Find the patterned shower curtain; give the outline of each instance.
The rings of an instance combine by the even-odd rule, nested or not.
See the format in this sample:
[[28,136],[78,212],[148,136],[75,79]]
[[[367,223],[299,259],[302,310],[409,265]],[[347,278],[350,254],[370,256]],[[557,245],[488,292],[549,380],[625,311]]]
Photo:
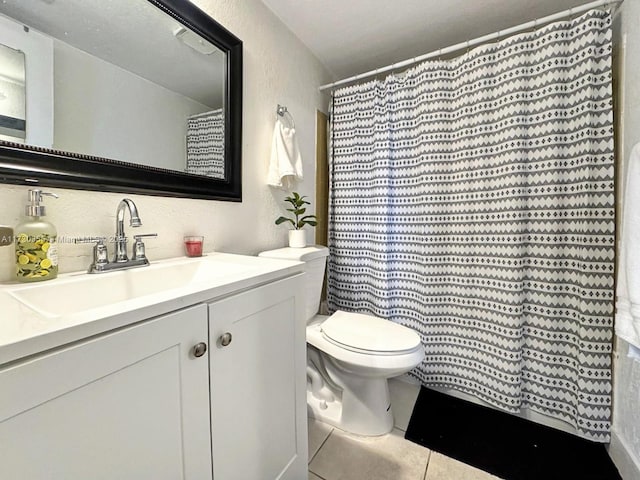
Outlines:
[[614,244],[614,157],[611,79],[611,18],[608,12],[594,10],[576,19],[556,23],[473,50],[453,60],[425,62],[403,73],[334,91],[332,106],[331,133],[328,308],[372,313],[418,330],[426,350],[426,360],[412,372],[423,384],[458,389],[511,413],[527,408],[571,423],[583,437],[608,442],[610,422]]
[[224,124],[225,120],[223,108],[221,108],[216,110],[195,115],[188,118],[187,123],[186,146],[186,172],[221,179],[225,179]]

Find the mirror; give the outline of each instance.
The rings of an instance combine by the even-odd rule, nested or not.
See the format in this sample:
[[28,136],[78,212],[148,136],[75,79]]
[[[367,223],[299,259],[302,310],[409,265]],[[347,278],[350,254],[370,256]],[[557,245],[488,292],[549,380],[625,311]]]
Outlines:
[[26,107],[25,86],[25,53],[0,44],[0,140],[23,143],[26,138],[26,132],[25,111]]
[[[8,74],[3,74],[4,48],[22,57],[27,108],[14,126],[23,127],[12,137],[0,136],[0,182],[136,193],[241,201],[242,42],[187,0],[2,0],[0,11],[0,94]],[[0,123],[5,114],[0,109]]]

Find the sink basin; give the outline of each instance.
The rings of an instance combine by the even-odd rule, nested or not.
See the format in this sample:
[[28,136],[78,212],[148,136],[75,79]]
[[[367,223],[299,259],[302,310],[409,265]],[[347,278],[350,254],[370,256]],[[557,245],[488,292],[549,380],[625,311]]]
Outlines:
[[241,277],[260,269],[260,264],[250,260],[257,257],[246,257],[223,254],[214,254],[195,259],[189,258],[158,262],[149,266],[100,274],[72,274],[62,275],[56,280],[11,288],[9,294],[31,309],[46,317],[57,317],[105,307],[153,295],[164,294],[163,297],[169,297],[169,291],[175,290],[175,296],[185,293],[185,289],[208,282],[214,286],[231,277]]

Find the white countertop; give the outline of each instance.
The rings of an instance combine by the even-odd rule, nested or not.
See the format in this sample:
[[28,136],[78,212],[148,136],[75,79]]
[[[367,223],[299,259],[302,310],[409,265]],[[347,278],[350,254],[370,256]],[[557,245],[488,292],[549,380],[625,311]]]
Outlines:
[[[294,275],[303,272],[304,263],[258,257],[218,253],[211,253],[199,258],[180,258],[154,261],[149,267],[98,274],[82,272],[62,274],[56,279],[30,284],[14,283],[0,284],[0,364],[4,364],[38,353],[173,311],[226,296],[262,284]],[[79,282],[83,282],[83,286],[97,284],[96,288],[91,290],[91,295],[108,295],[108,292],[101,292],[99,277],[111,276],[110,281],[127,282],[137,278],[135,271],[144,271],[144,275],[166,275],[174,266],[195,265],[190,262],[206,262],[197,265],[206,265],[212,275],[199,275],[191,281],[166,287],[160,292],[146,294],[94,308],[83,309],[79,312],[59,314],[41,311],[32,306],[28,306],[17,298],[16,292],[29,293],[29,289],[55,282],[61,291],[72,292]],[[64,294],[54,300],[57,302],[74,302],[73,294]],[[228,272],[224,266],[234,266]]]

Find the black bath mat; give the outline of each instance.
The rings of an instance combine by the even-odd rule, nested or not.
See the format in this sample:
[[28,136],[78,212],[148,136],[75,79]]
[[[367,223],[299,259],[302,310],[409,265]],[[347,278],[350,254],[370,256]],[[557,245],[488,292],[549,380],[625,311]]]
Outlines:
[[482,406],[462,400],[422,387],[415,405],[405,438],[433,450],[490,473],[505,480],[617,480],[621,479],[603,444],[588,441],[567,433]]

